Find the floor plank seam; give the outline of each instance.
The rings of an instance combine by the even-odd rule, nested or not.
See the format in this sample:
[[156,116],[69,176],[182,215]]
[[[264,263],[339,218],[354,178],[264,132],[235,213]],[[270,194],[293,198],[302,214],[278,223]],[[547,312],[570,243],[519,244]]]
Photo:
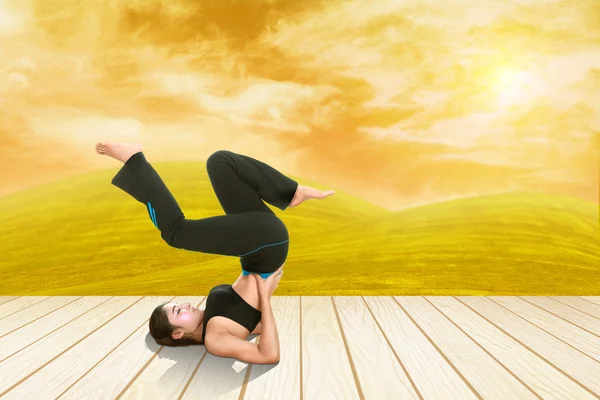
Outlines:
[[31,304],[21,309],[14,312],[1,317],[0,316],[0,320],[1,320],[17,313],[18,312],[22,312],[28,309],[29,308],[39,304],[46,300],[50,299],[50,297],[47,297],[33,304]]
[[[253,364],[249,362],[247,370],[245,374],[244,381],[243,381],[239,396],[238,395],[238,400],[243,400],[243,398],[244,398],[249,380],[250,375]],[[257,345],[259,340],[257,336]]]
[[600,335],[588,330],[587,328],[583,327],[578,324],[563,317],[555,313],[529,301],[520,297],[519,298],[529,303],[543,311],[552,315],[564,321],[565,322],[570,324],[586,332],[599,338],[600,338]]
[[595,301],[588,298],[582,296],[578,296],[578,297],[583,299],[595,305],[600,305],[600,301]]
[[[114,399],[117,400],[121,398],[126,392],[135,382],[143,373],[146,369],[164,348],[166,346],[161,345],[145,364],[128,383],[120,392]],[[196,305],[199,306],[203,302],[205,298]],[[144,322],[147,323],[149,322],[149,319]],[[174,296],[170,301],[171,301],[176,297]]]
[[571,304],[565,303],[553,297],[548,297],[548,298],[571,308],[587,315],[600,321],[600,314],[597,316],[589,313],[576,307],[576,306]]
[[106,325],[133,306],[142,300],[142,296],[141,298],[134,302],[123,310],[111,318],[79,340],[52,358],[20,380],[12,386],[0,394],[0,397],[11,391],[22,383],[30,378],[42,369],[57,359],[65,353],[86,339],[93,334]]
[[21,297],[23,296],[16,296],[15,298],[7,300],[7,301],[0,303],[0,305],[3,305],[15,300],[17,300]]
[[600,398],[598,395],[585,385],[573,377],[565,371],[537,352],[531,348],[503,329],[467,304],[463,302],[455,296],[452,296],[455,298],[467,307],[491,324],[532,353],[560,372],[569,379],[597,398]]
[[[125,342],[133,335],[134,335],[136,331],[140,329],[146,322],[142,322],[138,327],[133,329],[129,335],[128,335],[112,349],[107,353],[98,361],[92,366],[83,374],[80,376],[70,385],[61,393],[56,397],[56,400],[60,398],[80,381],[97,367],[101,363],[106,359],[114,352]],[[145,296],[139,300],[142,300],[148,296]]]
[[192,382],[194,377],[202,364],[208,353],[208,352],[205,348],[205,350],[201,358],[198,363],[180,394],[177,400],[181,400],[185,394],[191,383]]
[[[427,295],[402,297],[392,295],[373,300],[368,296],[359,296],[367,312],[358,299],[348,302],[340,296],[324,296],[316,305],[317,314],[309,313],[307,317],[327,318],[327,334],[342,374],[330,374],[327,369],[313,377],[311,363],[306,364],[310,373],[305,377],[303,356],[305,339],[311,344],[311,331],[307,340],[303,324],[311,321],[303,317],[303,296],[294,296],[296,301],[283,302],[282,313],[290,306],[299,311],[299,321],[290,321],[286,328],[299,335],[299,361],[289,354],[293,368],[279,385],[299,377],[299,397],[304,400],[306,390],[313,390],[314,379],[330,380],[337,393],[343,389],[363,400],[366,394],[397,391],[382,385],[388,375],[403,382],[400,387],[411,398],[424,399],[436,390],[448,391],[449,386],[426,381],[437,377],[421,361],[416,364],[412,357],[429,355],[427,360],[455,387],[482,400],[501,388],[496,380],[487,382],[480,370],[494,371],[515,391],[541,399],[548,395],[588,394],[600,400],[600,392],[595,377],[600,360],[596,339],[600,339],[600,296],[551,297],[547,296],[475,296],[481,299],[470,299],[465,296],[448,296],[446,301]],[[20,397],[17,393],[52,393],[52,398],[63,399],[80,392],[87,395],[111,394],[117,400],[148,394],[159,396],[162,390],[178,400],[194,397],[198,390],[207,395],[206,386],[213,390],[213,378],[207,378],[206,372],[214,361],[204,346],[190,358],[185,356],[177,366],[186,372],[172,381],[170,360],[180,361],[178,355],[185,347],[168,354],[164,345],[150,345],[142,340],[155,340],[142,328],[150,319],[117,334],[111,330],[108,344],[98,332],[109,324],[137,322],[145,315],[114,321],[129,310],[152,307],[150,296],[134,296],[117,301],[119,296],[89,299],[85,296],[30,296],[6,297],[0,299],[3,312],[12,312],[0,318],[11,331],[0,335],[0,345],[4,350],[0,365],[10,378],[1,387],[0,397]],[[236,369],[235,390],[220,394],[231,399],[244,400],[253,397],[262,385],[272,385],[273,375],[261,373],[258,366],[249,363],[243,378]],[[149,392],[147,386],[168,378],[169,386]],[[138,348],[134,365],[122,359],[133,347]],[[329,297],[341,336],[341,343],[326,303]],[[105,387],[100,387],[108,370],[118,379]],[[366,362],[378,367],[381,373],[367,377]],[[67,332],[78,327],[77,336],[65,341],[61,330]],[[546,375],[530,375],[527,366],[535,366]],[[410,338],[420,344],[409,351],[404,346]],[[83,350],[89,347],[101,350],[87,357]],[[369,339],[358,335],[367,323]],[[389,352],[390,350],[409,382],[402,375]],[[279,388],[292,398],[291,387]],[[41,379],[50,379],[52,386],[43,386]],[[77,370],[70,360],[81,359]],[[353,378],[357,392],[348,384]],[[377,353],[369,346],[377,342]],[[196,308],[206,301],[207,295],[199,302]],[[85,334],[73,344],[69,342]],[[347,353],[344,359],[341,344]],[[172,296],[171,302],[182,297]],[[298,324],[298,333],[292,329]],[[381,342],[382,335],[387,347]]]
[[345,347],[349,362],[358,392],[359,398],[363,400],[365,399],[364,394],[362,390],[356,369],[345,335],[341,322],[335,302],[334,297],[330,296],[334,311],[338,324],[342,338],[344,346]]
[[165,346],[161,346],[149,359],[128,383],[117,395],[114,400],[119,400],[141,375],[150,364],[157,358],[159,353],[163,350]]
[[473,338],[448,316],[444,313],[428,299],[423,296],[423,298],[427,301],[442,315],[459,330],[463,334],[467,337],[488,355],[505,370],[539,399],[542,400],[544,399],[528,385],[492,354]]
[[593,357],[569,343],[551,333],[534,323],[534,322],[530,321],[519,314],[509,309],[501,304],[497,302],[492,299],[489,299],[492,301],[521,319],[541,330],[551,336],[580,353],[594,361],[600,364],[600,362]]
[[299,296],[299,336],[300,348],[299,346],[300,358],[300,365],[299,369],[300,375],[300,400],[304,400],[303,387],[304,384],[303,379],[303,349],[302,344],[303,344],[302,315],[302,296]]
[[484,399],[471,384],[466,378],[458,369],[449,359],[437,345],[414,319],[402,305],[398,301],[393,295],[392,298],[411,321],[415,326],[421,333],[438,352],[442,357],[455,372],[464,382],[469,388],[477,397],[480,400],[484,400]]
[[[22,351],[26,350],[31,346],[35,344],[43,339],[59,330],[88,313],[92,311],[96,308],[109,301],[112,297],[84,312],[80,315],[66,322],[62,325],[42,336],[37,339],[26,346],[20,349],[1,360],[0,359],[0,364],[5,361]],[[5,335],[0,337],[0,339],[5,336]]]
[[77,301],[82,298],[84,297],[82,296],[53,310],[49,311],[43,315],[40,316],[16,328],[15,329],[0,336],[0,339],[7,335],[8,335],[14,332],[43,318],[62,308],[63,308]]
[[420,400],[425,400],[417,387],[409,372],[406,368],[404,364],[391,343],[380,324],[364,298],[364,296],[360,296],[365,304],[367,309],[371,315],[376,324],[383,335],[388,345],[401,367],[418,396]]

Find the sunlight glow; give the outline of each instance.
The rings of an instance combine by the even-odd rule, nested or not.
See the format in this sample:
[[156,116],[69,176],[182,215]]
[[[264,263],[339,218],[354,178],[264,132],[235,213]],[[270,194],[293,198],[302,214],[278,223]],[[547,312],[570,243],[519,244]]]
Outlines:
[[11,32],[15,30],[22,24],[23,20],[22,16],[14,12],[8,8],[8,6],[4,0],[0,0],[0,34],[6,34]]
[[527,88],[528,85],[532,83],[533,79],[533,76],[530,72],[507,69],[499,69],[494,72],[495,81],[493,84],[494,91],[498,93],[498,101],[501,106],[508,106],[517,104],[521,104],[520,98]]

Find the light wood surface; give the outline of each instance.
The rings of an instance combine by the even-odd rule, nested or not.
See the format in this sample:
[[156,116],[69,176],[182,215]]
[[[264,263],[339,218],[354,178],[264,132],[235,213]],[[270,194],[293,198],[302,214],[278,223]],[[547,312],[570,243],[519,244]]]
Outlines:
[[[58,338],[62,346],[67,348],[57,355],[54,346],[44,346],[40,349],[41,357],[50,361],[39,367],[32,382],[38,382],[43,384],[33,384],[19,385],[5,395],[4,399],[37,399],[56,398],[69,389],[98,365],[103,359],[109,355],[124,341],[146,323],[153,307],[160,301],[172,299],[172,297],[146,297],[139,299],[129,307],[123,308],[119,303],[110,303],[115,306],[112,319],[107,320],[104,315],[102,325],[85,335],[85,340],[73,341],[71,335],[65,332]],[[86,389],[90,394],[103,388],[90,386]],[[14,367],[21,369],[30,368],[30,364],[24,363]],[[149,343],[151,350],[155,351],[158,346]],[[119,375],[111,375],[109,379],[119,379]],[[0,372],[3,377],[2,384],[4,387],[4,374]],[[0,363],[0,368],[4,367],[4,363]]]
[[[115,343],[117,347],[97,364],[91,370],[68,389],[63,395],[72,398],[91,398],[112,399],[121,393],[127,384],[135,379],[136,375],[153,359],[162,346],[157,345],[149,334],[147,320],[153,309],[164,302],[171,301],[182,303],[188,302],[195,304],[201,301],[204,297],[177,297],[154,299],[147,307],[147,312],[142,311],[140,316],[135,316],[132,327],[139,325],[129,336],[122,335],[124,340]],[[186,372],[180,368],[186,365],[177,363],[176,369],[180,372]],[[196,349],[192,348],[185,353],[197,354]]]
[[556,301],[561,303],[566,304],[576,309],[586,313],[596,318],[600,318],[600,304],[593,303],[585,298],[578,297],[574,296],[562,296],[558,297],[549,297]]
[[365,297],[366,302],[373,314],[375,320],[380,324],[396,354],[414,383],[416,389],[424,399],[477,399],[478,397],[465,380],[455,372],[455,368],[422,331],[421,327],[416,325],[408,314],[401,308],[396,300],[391,297]]
[[[46,314],[36,319],[32,319],[33,315],[37,313],[20,312],[4,318],[0,320],[0,329],[3,333],[0,336],[0,362],[19,351],[29,346],[44,337],[65,326],[71,322],[76,318],[95,309],[96,307],[110,299],[110,297],[86,297],[84,298],[79,298],[74,301],[68,302],[62,307],[60,303],[52,305],[57,309],[48,309]],[[51,302],[38,304],[46,306],[52,304]]]
[[[133,379],[123,382],[129,386],[120,388],[119,394],[121,399],[133,400],[158,399],[176,399],[183,390],[199,364],[204,358],[206,351],[203,345],[180,347],[159,346],[158,351],[150,353],[144,365],[139,366]],[[179,303],[189,302],[198,307],[205,301],[206,297],[176,297],[171,301]]]
[[428,299],[438,310],[449,318],[456,324],[469,336],[517,376],[530,388],[543,399],[594,399],[594,396],[561,373],[550,364],[538,357],[524,346],[513,340],[499,329],[457,300],[449,297],[432,297]]
[[[524,300],[556,316],[561,319],[582,329],[596,337],[595,341],[600,342],[600,318],[597,317],[598,313],[582,311],[572,304],[572,301],[549,298],[537,297],[523,297]],[[589,310],[592,308],[588,306],[583,307]],[[588,303],[592,306],[595,304]]]
[[19,297],[13,300],[7,301],[1,304],[0,305],[0,318],[2,319],[6,317],[14,314],[18,312],[40,303],[49,298],[48,296],[33,296],[29,297]]
[[[600,336],[595,335],[585,328],[586,324],[575,325],[572,321],[581,319],[579,316],[575,315],[578,311],[549,299],[542,301],[534,299],[529,300],[517,298],[495,297],[494,300],[501,305],[558,339],[600,362]],[[592,326],[591,323],[600,322],[589,316],[588,318],[595,321],[587,321],[588,326]],[[554,303],[548,306],[548,301]],[[542,304],[546,307],[541,308]]]
[[472,386],[477,393],[484,399],[535,399],[536,397],[529,388],[524,385],[508,370],[455,325],[443,315],[424,298],[420,297],[398,297],[396,299],[404,310],[408,313],[430,339],[435,342],[440,351],[446,355],[448,359]]
[[350,356],[345,347],[341,329],[338,323],[331,298],[323,296],[302,297],[302,319],[303,349],[301,354],[303,367],[303,394],[306,399],[354,400],[360,398],[358,384],[353,373]]
[[1,296],[0,299],[0,305],[10,301],[14,299],[18,298],[18,296]]
[[[171,348],[157,345],[148,332],[148,318],[155,307],[164,302],[189,302],[199,307],[206,298],[202,296],[38,296],[32,297],[0,296],[0,399],[196,399],[200,398],[245,400],[290,399],[514,399],[600,399],[600,296],[516,297],[454,297],[334,296],[272,297],[272,305],[281,343],[281,361],[275,365],[253,365],[208,354],[203,345]],[[260,341],[260,335],[248,337],[252,341]]]
[[548,362],[589,391],[598,395],[600,391],[600,363],[568,344],[506,308],[491,298],[479,297],[456,297],[462,302],[494,324],[501,330]]
[[358,297],[336,297],[334,304],[340,317],[342,329],[345,333],[349,350],[352,355],[358,378],[365,398],[392,399],[415,399],[419,398],[410,380],[385,339],[384,335],[378,327],[376,322],[368,310],[362,298]]
[[600,305],[600,296],[587,296],[583,297],[580,297],[586,300],[594,303]]

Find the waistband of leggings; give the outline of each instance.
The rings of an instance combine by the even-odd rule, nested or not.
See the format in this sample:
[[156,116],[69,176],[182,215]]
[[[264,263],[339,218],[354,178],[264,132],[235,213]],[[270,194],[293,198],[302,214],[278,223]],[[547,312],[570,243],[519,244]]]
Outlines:
[[[267,278],[275,272],[271,272],[269,273],[257,273],[264,279],[266,279]],[[245,276],[247,276],[254,272],[247,271],[242,268],[242,274]]]

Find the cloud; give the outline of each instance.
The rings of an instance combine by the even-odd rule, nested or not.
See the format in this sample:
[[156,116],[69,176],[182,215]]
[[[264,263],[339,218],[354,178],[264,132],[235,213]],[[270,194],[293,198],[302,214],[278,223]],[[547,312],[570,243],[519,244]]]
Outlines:
[[[251,0],[208,2],[189,0],[130,2],[87,2],[72,0],[59,9],[51,2],[34,0],[1,4],[0,43],[4,56],[0,59],[0,138],[3,144],[0,168],[11,166],[22,172],[1,177],[0,192],[110,165],[88,150],[96,140],[142,141],[155,160],[203,160],[215,149],[228,148],[269,161],[287,172],[336,186],[392,209],[454,196],[505,190],[555,190],[589,198],[595,183],[591,168],[599,157],[589,154],[592,132],[600,130],[600,104],[595,100],[600,89],[600,33],[594,0],[584,0],[577,3],[515,0],[479,4],[464,0],[442,3],[435,1],[269,1],[259,7]],[[47,154],[47,145],[55,146],[54,154]]]

